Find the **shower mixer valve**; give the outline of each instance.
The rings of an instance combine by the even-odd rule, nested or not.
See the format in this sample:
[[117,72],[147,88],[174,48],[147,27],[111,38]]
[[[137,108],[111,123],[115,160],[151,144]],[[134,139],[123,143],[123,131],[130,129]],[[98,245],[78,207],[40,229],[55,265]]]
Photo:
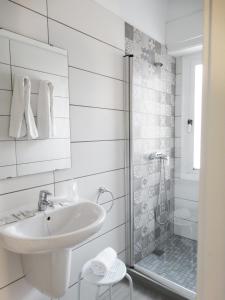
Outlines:
[[165,154],[161,152],[154,152],[152,153],[148,156],[149,160],[160,159],[168,160],[169,159],[168,155]]

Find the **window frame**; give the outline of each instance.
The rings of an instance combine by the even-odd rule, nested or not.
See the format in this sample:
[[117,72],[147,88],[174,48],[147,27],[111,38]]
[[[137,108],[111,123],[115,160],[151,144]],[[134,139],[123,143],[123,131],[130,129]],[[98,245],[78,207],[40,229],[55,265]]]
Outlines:
[[[202,63],[202,54],[203,53],[199,52],[191,55],[183,56],[182,63],[182,113],[181,122],[182,126],[181,131],[181,176],[183,179],[198,180],[199,178],[199,169],[193,169],[194,159],[194,127],[195,121],[194,117],[195,83],[195,66]],[[194,120],[192,126],[191,133],[188,133],[187,127],[187,123],[188,119]]]

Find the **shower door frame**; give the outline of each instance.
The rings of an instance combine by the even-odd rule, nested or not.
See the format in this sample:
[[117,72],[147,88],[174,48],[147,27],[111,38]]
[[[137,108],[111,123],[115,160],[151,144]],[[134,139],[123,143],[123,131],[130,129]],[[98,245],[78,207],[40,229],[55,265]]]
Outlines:
[[124,87],[125,111],[127,108],[128,114],[128,118],[125,118],[125,129],[128,137],[128,141],[125,147],[125,180],[126,202],[126,250],[127,248],[126,255],[126,262],[129,267],[133,268],[135,263],[134,258],[134,238],[133,234],[134,230],[133,213],[134,215],[133,204],[133,179],[132,181],[133,173],[133,163],[132,165],[133,157],[133,143],[132,145],[133,137],[133,132],[132,127],[133,121],[133,117],[132,113],[133,109],[133,105],[132,101],[133,97],[132,93],[133,79],[133,55],[127,54],[124,57]]
[[128,140],[125,144],[125,182],[126,204],[126,263],[129,269],[130,267],[130,272],[142,279],[143,281],[147,281],[154,285],[159,286],[169,293],[167,294],[171,293],[175,296],[180,296],[184,297],[188,299],[194,300],[197,294],[171,281],[165,279],[161,276],[149,271],[144,270],[144,268],[135,266],[134,247],[134,206],[133,208],[134,200],[133,177],[133,113],[133,63],[134,55],[125,54],[124,57],[124,102],[125,112],[128,112],[128,118],[125,117],[125,129]]

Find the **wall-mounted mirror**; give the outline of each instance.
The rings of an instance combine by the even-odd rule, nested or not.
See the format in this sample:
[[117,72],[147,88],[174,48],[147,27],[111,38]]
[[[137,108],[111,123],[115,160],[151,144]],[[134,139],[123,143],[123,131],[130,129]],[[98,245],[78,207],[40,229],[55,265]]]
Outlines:
[[68,66],[67,51],[21,36],[5,30],[0,30],[0,179],[44,172],[59,169],[71,168],[70,139],[69,104],[68,77]]

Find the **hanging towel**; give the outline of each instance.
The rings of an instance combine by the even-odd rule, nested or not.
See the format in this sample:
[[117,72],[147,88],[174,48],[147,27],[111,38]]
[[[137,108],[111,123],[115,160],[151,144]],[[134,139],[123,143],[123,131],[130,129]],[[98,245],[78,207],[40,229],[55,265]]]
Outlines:
[[31,86],[30,79],[26,76],[14,76],[13,93],[11,106],[10,125],[9,132],[9,136],[16,138],[19,138],[27,136],[27,138],[32,139],[36,139],[38,136],[37,128],[35,122],[35,121],[31,107],[30,100]]
[[54,112],[53,101],[53,88],[54,90],[53,84],[49,81],[40,81],[39,93],[38,97],[37,110],[37,121],[39,137],[44,138],[44,139],[51,138],[55,136]]
[[109,247],[107,248],[106,248],[102,251],[93,259],[92,258],[91,264],[90,266],[94,274],[98,276],[104,276],[111,268],[116,260],[117,256],[117,254],[115,250],[113,248]]

